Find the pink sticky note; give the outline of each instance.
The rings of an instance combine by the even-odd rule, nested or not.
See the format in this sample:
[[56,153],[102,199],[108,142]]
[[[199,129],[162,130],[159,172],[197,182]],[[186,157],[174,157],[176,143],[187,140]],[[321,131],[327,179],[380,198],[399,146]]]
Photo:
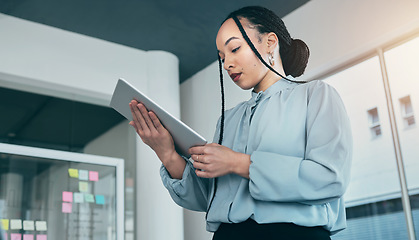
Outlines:
[[62,204],[62,212],[65,213],[71,213],[72,211],[72,203],[68,203],[64,202]]
[[36,238],[36,240],[47,240],[47,235],[37,235]]
[[99,175],[97,171],[89,171],[89,180],[92,181],[98,181],[99,179]]
[[74,193],[70,192],[63,191],[62,196],[62,200],[65,202],[73,202],[73,194]]
[[5,232],[3,235],[3,238],[4,240],[8,240],[8,236]]
[[11,233],[10,238],[12,240],[22,240],[22,238],[21,234],[13,233]]
[[34,235],[32,234],[24,234],[23,236],[23,240],[34,240]]

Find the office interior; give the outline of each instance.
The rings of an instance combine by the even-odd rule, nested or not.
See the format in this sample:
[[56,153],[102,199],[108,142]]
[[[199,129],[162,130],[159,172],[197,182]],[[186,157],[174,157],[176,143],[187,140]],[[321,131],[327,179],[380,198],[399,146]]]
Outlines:
[[[169,17],[161,13],[156,17],[167,18],[164,28],[155,29],[155,33],[138,37],[150,40],[163,37],[165,42],[176,41],[182,33],[193,30],[207,46],[203,52],[193,52],[199,48],[199,42],[183,40],[182,55],[174,50],[136,48],[134,43],[126,45],[76,32],[43,23],[49,17],[60,17],[45,15],[37,22],[14,16],[12,10],[24,9],[26,3],[16,4],[0,0],[0,43],[0,217],[3,234],[6,238],[31,236],[35,239],[58,239],[59,234],[65,239],[148,239],[209,240],[213,235],[205,230],[205,213],[189,211],[176,205],[161,182],[159,171],[161,164],[155,154],[143,143],[126,120],[108,105],[118,78],[124,78],[207,139],[212,140],[221,109],[218,63],[216,58],[215,41],[217,26],[229,12],[246,5],[263,5],[279,12],[292,36],[304,40],[310,48],[310,61],[302,80],[322,80],[336,88],[345,104],[351,123],[354,139],[354,155],[351,173],[351,182],[345,196],[348,228],[331,237],[335,240],[348,239],[416,239],[419,235],[419,134],[417,119],[419,111],[419,16],[419,2],[415,0],[340,0],[314,0],[309,1],[281,1],[243,2],[239,4],[231,1],[188,2],[193,6],[189,10],[205,7],[208,11],[190,12],[191,29],[176,29],[177,24],[188,18],[176,16],[176,8],[185,7],[184,3],[150,1],[142,6],[155,10],[161,8],[174,11]],[[224,71],[226,102],[226,110],[250,98],[250,91],[239,90]],[[219,14],[211,34],[197,19],[211,18],[214,13]],[[124,26],[119,26],[116,35],[131,32]],[[166,28],[173,32],[170,37],[160,34]],[[206,61],[205,65],[191,67],[194,58],[199,65]],[[112,19],[115,4],[108,12]],[[138,28],[148,24],[143,21]],[[92,19],[96,16],[92,8]],[[78,11],[69,7],[68,11]]]

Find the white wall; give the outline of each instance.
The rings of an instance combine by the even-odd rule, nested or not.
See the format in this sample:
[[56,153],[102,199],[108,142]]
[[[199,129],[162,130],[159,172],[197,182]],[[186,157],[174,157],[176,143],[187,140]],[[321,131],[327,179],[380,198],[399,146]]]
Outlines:
[[[173,202],[168,192],[164,187],[160,178],[160,169],[161,163],[154,152],[147,146],[136,136],[137,143],[136,146],[137,161],[136,174],[136,184],[137,202],[136,217],[137,221],[136,225],[137,235],[137,239],[183,239],[183,214],[182,209]],[[148,57],[147,73],[148,77],[147,87],[145,93],[150,95],[160,105],[176,117],[180,117],[180,110],[178,60],[175,56],[168,57],[167,53],[159,52]]]
[[[309,80],[341,67],[356,59],[371,53],[378,47],[389,43],[419,31],[419,2],[415,0],[403,0],[399,1],[385,0],[312,0],[283,18],[285,23],[293,38],[300,38],[307,43],[311,51],[310,61],[305,74],[302,78]],[[220,114],[218,63],[215,62],[181,84],[181,112],[182,120],[186,122],[206,138],[212,138],[216,122]],[[188,212],[185,216],[185,223],[194,222],[193,228],[185,224],[185,240],[191,240],[212,239],[205,231],[205,214]],[[225,75],[227,105],[231,107],[250,97],[249,92],[240,90],[232,84],[229,76]]]
[[[178,58],[172,54],[161,51],[143,51],[108,42],[16,18],[0,14],[0,87],[4,87],[41,94],[107,106],[118,78],[123,77],[145,93],[153,96],[156,101],[175,116],[179,116],[180,112],[179,103],[179,87]],[[136,229],[138,239],[183,239],[183,214],[182,209],[174,204],[160,180],[159,171],[160,163],[155,154],[146,147],[135,134],[129,133],[126,125],[119,125],[109,131],[92,142],[87,146],[86,151],[101,155],[111,155],[125,158],[136,162],[127,164],[136,166],[136,186],[137,196]]]
[[311,54],[309,63],[305,77],[311,79],[316,77],[331,69],[339,67],[346,64],[353,59],[371,52],[375,50],[376,48],[403,37],[413,32],[419,32],[419,2],[416,0],[401,0],[397,1],[389,0],[312,0],[300,8],[285,17],[284,21],[292,37],[302,39],[307,43],[311,50]]
[[0,14],[0,86],[80,101],[103,105],[107,105],[116,82],[119,77],[143,82],[147,82],[147,52],[93,38],[2,14]]

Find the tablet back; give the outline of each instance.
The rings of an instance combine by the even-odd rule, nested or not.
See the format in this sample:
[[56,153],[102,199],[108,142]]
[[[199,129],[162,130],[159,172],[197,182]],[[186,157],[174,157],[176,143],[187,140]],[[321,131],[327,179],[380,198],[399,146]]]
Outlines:
[[123,79],[119,79],[116,86],[111,100],[110,105],[113,108],[130,121],[132,120],[132,116],[129,104],[133,99],[144,104],[149,111],[153,111],[160,120],[163,125],[171,134],[175,143],[176,150],[179,154],[189,158],[188,148],[195,146],[200,146],[204,145],[208,142],[201,136],[188,126],[173,116],[133,86]]

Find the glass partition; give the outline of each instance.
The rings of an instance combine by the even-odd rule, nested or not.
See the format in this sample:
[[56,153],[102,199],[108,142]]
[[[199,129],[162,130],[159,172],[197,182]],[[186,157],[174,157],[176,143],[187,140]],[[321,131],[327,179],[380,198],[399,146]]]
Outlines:
[[354,144],[354,150],[350,184],[345,196],[347,219],[347,229],[333,236],[332,239],[336,240],[407,239],[407,230],[401,200],[401,193],[388,114],[379,61],[378,57],[373,57],[334,75],[324,80],[338,91],[344,103],[351,122]]
[[392,99],[399,137],[409,193],[413,219],[416,235],[418,238],[419,228],[419,147],[419,130],[418,126],[419,108],[419,74],[418,70],[419,64],[419,37],[415,38],[384,53],[388,76],[390,87],[392,94]]
[[25,147],[5,144],[0,144],[0,216],[4,239],[11,239],[52,240],[56,239],[79,240],[110,240],[123,239],[123,226],[116,221],[120,220],[123,225],[123,201],[121,190],[123,191],[123,160],[76,153]]

